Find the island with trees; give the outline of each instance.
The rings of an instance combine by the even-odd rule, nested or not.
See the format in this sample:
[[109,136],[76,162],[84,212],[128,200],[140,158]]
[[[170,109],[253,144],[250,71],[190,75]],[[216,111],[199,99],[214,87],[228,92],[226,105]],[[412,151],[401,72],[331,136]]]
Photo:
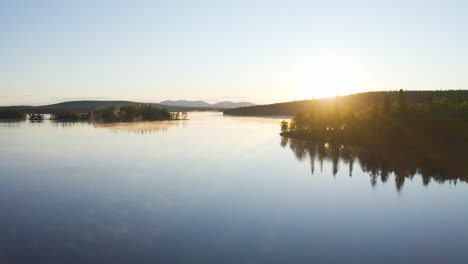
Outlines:
[[92,117],[93,121],[98,122],[128,122],[151,121],[172,120],[176,120],[187,119],[187,112],[177,112],[173,113],[169,112],[166,108],[160,108],[149,105],[131,105],[129,106],[116,106],[108,108],[102,109],[97,110],[92,113]]
[[[170,120],[186,120],[188,116],[187,112],[170,112],[165,108],[156,107],[150,104],[131,104],[133,105],[114,106],[96,109],[94,112],[78,112],[65,109],[51,113],[50,120],[57,122],[98,122],[102,123],[125,122],[155,121]],[[0,112],[0,120],[17,120],[19,121],[28,119],[28,115],[27,113],[14,109],[2,109]],[[31,113],[29,116],[29,121],[44,121],[44,114]]]
[[129,122],[154,121],[173,120],[185,120],[188,116],[187,112],[170,112],[165,108],[161,108],[146,104],[139,105],[115,106],[94,110],[96,111],[89,113],[79,113],[66,110],[53,114],[51,119],[55,121],[82,121],[106,123]]

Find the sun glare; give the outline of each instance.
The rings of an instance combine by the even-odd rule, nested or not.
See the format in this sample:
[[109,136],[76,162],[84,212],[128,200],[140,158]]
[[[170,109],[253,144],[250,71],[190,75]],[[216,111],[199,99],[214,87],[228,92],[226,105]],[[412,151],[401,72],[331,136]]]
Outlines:
[[341,57],[332,55],[326,55],[310,61],[301,65],[295,72],[296,78],[296,83],[295,87],[296,91],[296,97],[302,99],[320,98],[333,97],[339,95],[344,95],[360,91],[361,86],[360,79],[360,74],[357,67],[348,61]]

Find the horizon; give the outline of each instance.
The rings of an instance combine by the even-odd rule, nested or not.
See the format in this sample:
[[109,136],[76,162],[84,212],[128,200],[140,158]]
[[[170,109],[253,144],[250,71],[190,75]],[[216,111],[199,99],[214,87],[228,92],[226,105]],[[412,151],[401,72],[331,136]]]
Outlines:
[[[218,100],[211,98],[206,100],[198,98],[192,99],[170,99],[151,101],[146,101],[126,99],[111,99],[103,97],[91,98],[85,98],[81,97],[75,98],[63,98],[64,100],[53,101],[49,103],[45,104],[24,104],[4,105],[0,103],[0,107],[19,106],[34,106],[32,107],[51,105],[70,102],[101,101],[122,101],[139,103],[152,104],[160,104],[165,101],[169,101],[176,102],[180,101],[195,102],[204,102],[210,104],[214,104],[226,102],[239,103],[251,103],[255,105],[265,105],[283,103],[298,101],[309,100],[331,99],[339,97],[345,97],[351,95],[361,94],[365,93],[384,92],[397,92],[400,90],[371,90],[359,92],[340,95],[331,96],[315,98],[316,97],[310,98],[300,99],[284,101],[274,101],[259,103],[253,101],[241,100],[234,100],[230,97],[224,100]],[[435,92],[454,91],[464,91],[467,89],[456,89],[458,90],[450,89],[442,89],[438,90],[403,90],[406,92],[420,92],[431,91]]]
[[464,70],[468,65],[468,35],[464,33],[468,24],[468,4],[457,1],[398,1],[377,4],[373,1],[361,1],[350,3],[346,1],[317,2],[301,1],[285,4],[279,1],[239,1],[234,3],[175,1],[160,2],[142,1],[132,2],[103,0],[74,2],[46,1],[17,1],[0,3],[0,13],[4,22],[0,27],[0,48],[2,76],[0,80],[1,94],[0,105],[43,105],[74,98],[108,100],[120,99],[149,102],[167,100],[244,101],[260,104],[329,97],[369,91],[394,90],[463,90],[467,89],[468,78]]

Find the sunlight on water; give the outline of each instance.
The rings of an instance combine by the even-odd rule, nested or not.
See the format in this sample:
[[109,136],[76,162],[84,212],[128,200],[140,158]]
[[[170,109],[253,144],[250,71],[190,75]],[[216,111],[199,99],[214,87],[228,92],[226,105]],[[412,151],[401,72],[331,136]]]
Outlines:
[[281,118],[225,117],[218,112],[189,113],[190,120],[123,124],[53,123],[47,120],[41,123],[0,123],[0,208],[2,212],[0,231],[0,256],[19,258],[24,263],[39,259],[49,263],[85,263],[89,262],[130,263],[246,263],[377,262],[461,262],[468,258],[465,246],[468,241],[468,230],[463,228],[468,220],[468,187],[466,182],[429,176],[430,181],[418,172],[404,174],[404,182],[399,178],[400,166],[382,177],[381,169],[361,152],[350,151],[346,146],[335,148],[331,145],[323,149],[283,139],[278,135]]

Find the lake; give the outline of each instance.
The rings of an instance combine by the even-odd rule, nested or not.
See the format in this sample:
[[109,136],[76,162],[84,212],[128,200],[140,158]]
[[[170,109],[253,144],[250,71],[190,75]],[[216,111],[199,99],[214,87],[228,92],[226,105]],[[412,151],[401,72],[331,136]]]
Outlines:
[[391,172],[383,176],[369,168],[368,162],[356,160],[352,162],[339,156],[314,154],[299,142],[285,140],[279,136],[281,118],[231,117],[211,112],[189,113],[190,120],[125,124],[56,123],[47,120],[41,123],[22,122],[14,123],[0,122],[0,263],[322,263],[326,262],[367,263],[468,263],[468,185],[455,177],[446,180],[415,171],[406,176]]

